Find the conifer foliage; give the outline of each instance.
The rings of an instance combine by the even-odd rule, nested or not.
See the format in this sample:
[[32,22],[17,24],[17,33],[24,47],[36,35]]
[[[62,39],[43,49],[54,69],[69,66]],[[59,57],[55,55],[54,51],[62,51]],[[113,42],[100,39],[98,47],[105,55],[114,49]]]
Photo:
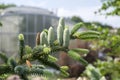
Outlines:
[[[69,74],[67,72],[68,68],[67,66],[63,66],[61,67],[56,63],[57,59],[56,57],[52,56],[55,52],[63,51],[67,53],[66,54],[75,60],[79,61],[81,63],[86,66],[87,64],[88,66],[88,62],[81,57],[80,54],[87,54],[89,51],[86,49],[76,48],[78,49],[69,49],[69,44],[71,39],[88,39],[99,38],[100,33],[95,31],[89,31],[81,32],[77,32],[80,28],[84,26],[83,23],[79,23],[75,25],[71,31],[71,33],[68,26],[66,27],[65,25],[64,18],[60,18],[59,23],[57,29],[57,38],[55,38],[55,32],[52,26],[48,30],[46,29],[41,32],[38,33],[36,37],[36,45],[33,49],[28,46],[25,46],[25,42],[23,33],[18,35],[19,45],[19,53],[18,51],[19,58],[8,58],[4,53],[0,53],[0,57],[4,62],[4,64],[0,65],[0,79],[4,79],[8,76],[7,75],[13,74],[17,74],[22,78],[20,79],[28,80],[28,76],[31,75],[46,75],[44,76],[52,75],[52,73],[45,67],[48,66],[59,71],[60,71],[61,75],[62,75],[65,77],[69,76]],[[38,61],[41,64],[32,64],[31,62],[33,61]]]

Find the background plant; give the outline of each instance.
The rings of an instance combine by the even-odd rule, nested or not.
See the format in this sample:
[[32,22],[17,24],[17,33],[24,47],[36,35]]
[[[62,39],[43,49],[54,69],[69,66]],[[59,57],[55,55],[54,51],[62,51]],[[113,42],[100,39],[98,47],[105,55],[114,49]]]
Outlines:
[[[120,79],[119,74],[120,76],[119,70],[120,72],[119,67],[120,53],[119,53],[120,48],[119,43],[120,45],[120,40],[119,29],[106,28],[92,24],[93,25],[89,27],[93,30],[95,30],[101,32],[101,34],[99,40],[93,41],[90,42],[93,43],[89,46],[91,46],[91,49],[96,50],[98,53],[98,61],[91,65],[95,68],[92,69],[98,70],[98,73],[96,73],[96,75],[98,74],[104,76],[106,79],[107,80],[118,80]],[[85,73],[90,79],[90,75],[88,74],[95,75],[95,73],[92,73],[90,69],[86,69]],[[88,68],[90,67],[88,66],[87,66]],[[95,76],[92,77],[95,78]],[[96,80],[98,80],[97,78]]]
[[103,4],[101,8],[100,7],[99,12],[104,13],[108,15],[116,15],[120,16],[120,1],[118,0],[102,0]]

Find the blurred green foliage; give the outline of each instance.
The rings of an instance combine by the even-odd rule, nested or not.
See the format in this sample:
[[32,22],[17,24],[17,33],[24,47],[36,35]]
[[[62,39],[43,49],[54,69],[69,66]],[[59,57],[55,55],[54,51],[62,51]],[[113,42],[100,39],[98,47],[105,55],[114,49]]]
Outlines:
[[116,15],[120,16],[120,0],[102,0],[102,4],[103,2],[101,9],[100,7],[99,12],[105,12],[105,14],[110,15]]
[[0,21],[0,27],[2,27],[2,23]]
[[83,76],[87,76],[90,80],[106,80],[104,76],[101,74],[100,69],[95,67],[91,64],[89,64],[86,68],[86,69],[83,74],[85,75]]
[[9,7],[16,7],[16,5],[14,4],[0,4],[0,9],[5,9]]
[[[119,80],[120,78],[120,66],[119,68],[120,64],[120,63],[117,59],[113,60],[114,59],[108,60],[107,58],[107,61],[102,61],[98,60],[95,64],[95,66],[99,69],[101,74],[107,77],[109,77],[109,79],[107,80]],[[110,58],[110,57],[109,56],[109,58]]]
[[[93,30],[99,31],[101,34],[99,40],[93,41],[91,43],[91,49],[96,50],[98,52],[98,56],[100,51],[103,54],[102,59],[101,61],[101,58],[98,58],[98,61],[93,64],[94,65],[93,67],[100,72],[98,73],[100,74],[106,78],[108,80],[119,80],[120,78],[120,66],[119,68],[120,64],[120,29],[118,28],[104,27],[94,24],[91,25],[93,26],[88,25],[91,26],[87,28],[91,28]],[[91,76],[89,76],[88,73],[90,73],[89,71],[90,71],[89,69],[85,71],[85,73],[89,78],[90,77],[93,75],[95,74],[91,72],[91,74]],[[92,79],[90,78],[90,80],[94,80]],[[99,79],[94,79],[97,80]],[[89,65],[88,67],[90,67]],[[86,72],[88,72],[87,74]],[[98,74],[97,72],[96,74]]]
[[72,21],[77,23],[82,22],[84,21],[78,16],[72,16],[71,19]]

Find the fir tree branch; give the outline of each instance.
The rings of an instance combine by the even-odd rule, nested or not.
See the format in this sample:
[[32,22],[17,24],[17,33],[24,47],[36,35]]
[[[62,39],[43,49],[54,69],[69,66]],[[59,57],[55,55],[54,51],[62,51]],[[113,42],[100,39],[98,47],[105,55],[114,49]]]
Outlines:
[[6,64],[8,60],[8,57],[4,54],[6,53],[0,53],[0,57]]
[[13,72],[10,66],[6,65],[0,65],[0,75],[3,74],[9,73],[13,73]]

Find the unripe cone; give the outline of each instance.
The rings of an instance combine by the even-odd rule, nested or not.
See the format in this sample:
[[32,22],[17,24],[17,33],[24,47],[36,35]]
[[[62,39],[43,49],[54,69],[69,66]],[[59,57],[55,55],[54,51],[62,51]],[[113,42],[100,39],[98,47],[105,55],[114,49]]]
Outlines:
[[48,42],[49,46],[52,46],[54,41],[54,31],[52,27],[50,27],[48,31]]
[[20,58],[21,60],[25,52],[25,46],[24,39],[24,35],[23,34],[19,34],[18,36],[19,42],[19,52]]
[[57,38],[59,45],[62,45],[63,41],[63,27],[62,26],[58,26],[57,29]]
[[69,33],[69,29],[67,28],[65,28],[63,36],[63,45],[64,47],[68,47],[69,45],[70,37]]
[[40,32],[38,32],[36,36],[36,46],[39,45],[40,45]]
[[58,26],[62,26],[64,30],[65,26],[64,18],[60,18],[59,21],[59,22]]
[[40,44],[42,45],[46,44],[47,46],[47,34],[43,31],[42,33],[41,31],[40,38]]
[[19,34],[18,37],[19,40],[24,40],[24,35],[23,34]]

